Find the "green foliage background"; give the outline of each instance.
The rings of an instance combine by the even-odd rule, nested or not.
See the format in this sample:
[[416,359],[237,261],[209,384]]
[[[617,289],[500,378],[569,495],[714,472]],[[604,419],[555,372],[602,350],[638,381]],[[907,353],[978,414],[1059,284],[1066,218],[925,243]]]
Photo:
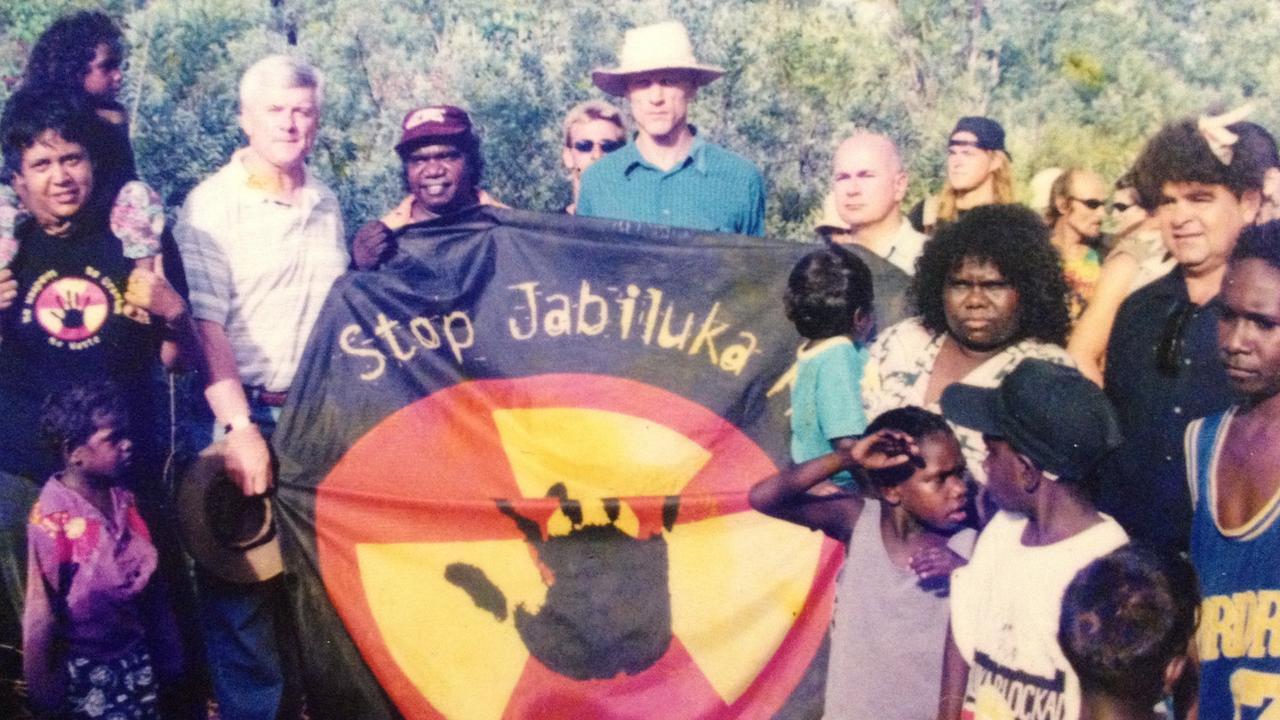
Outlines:
[[831,150],[855,126],[884,131],[897,139],[910,166],[912,200],[936,189],[951,125],[962,114],[987,114],[1002,121],[1021,181],[1043,167],[1080,164],[1116,178],[1129,164],[1145,138],[1167,119],[1254,98],[1260,106],[1252,119],[1279,130],[1275,100],[1280,94],[1280,4],[1250,0],[622,0],[201,0],[0,0],[0,101],[8,96],[34,40],[53,18],[74,8],[100,7],[120,21],[132,46],[123,101],[133,108],[135,143],[142,173],[175,207],[196,182],[222,164],[242,140],[236,125],[236,82],[244,67],[268,52],[291,51],[307,57],[328,74],[326,114],[312,166],[340,194],[349,228],[386,210],[399,194],[398,165],[392,149],[402,115],[414,106],[448,101],[470,109],[484,137],[488,188],[508,205],[554,211],[567,203],[569,190],[559,164],[561,114],[577,101],[601,95],[589,82],[590,68],[612,64],[625,28],[672,17],[688,25],[700,59],[726,67],[726,77],[702,90],[691,117],[702,133],[756,161],[769,181],[768,230],[775,237],[805,238],[827,184]]

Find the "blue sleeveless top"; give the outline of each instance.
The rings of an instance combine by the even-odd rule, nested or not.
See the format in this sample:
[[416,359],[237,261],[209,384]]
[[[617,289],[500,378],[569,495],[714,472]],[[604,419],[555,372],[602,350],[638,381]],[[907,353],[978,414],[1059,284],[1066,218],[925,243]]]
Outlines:
[[1217,496],[1215,477],[1218,459],[1235,408],[1192,422],[1186,432],[1186,454],[1194,508],[1190,555],[1199,575],[1202,597],[1201,616],[1196,638],[1201,666],[1200,718],[1266,718],[1280,710],[1280,527],[1275,527],[1280,510],[1280,492],[1273,496],[1255,516],[1238,528],[1223,529],[1216,518]]

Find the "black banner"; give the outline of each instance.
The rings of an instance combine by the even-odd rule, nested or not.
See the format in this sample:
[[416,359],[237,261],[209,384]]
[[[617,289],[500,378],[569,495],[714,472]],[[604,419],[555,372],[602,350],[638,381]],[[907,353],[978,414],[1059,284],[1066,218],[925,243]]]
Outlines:
[[793,363],[799,338],[783,314],[781,297],[790,268],[811,246],[597,220],[485,208],[400,232],[398,254],[379,271],[349,273],[337,282],[313,333],[274,441],[281,463],[278,520],[302,637],[314,717],[599,718],[814,717],[821,706],[820,651],[830,613],[838,547],[819,535],[751,512],[745,490],[787,462],[789,397],[777,381]]

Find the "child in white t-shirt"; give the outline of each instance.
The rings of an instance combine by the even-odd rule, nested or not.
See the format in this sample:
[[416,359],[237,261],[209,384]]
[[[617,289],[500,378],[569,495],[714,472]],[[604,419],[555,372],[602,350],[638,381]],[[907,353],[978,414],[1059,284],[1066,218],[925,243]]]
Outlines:
[[1127,542],[1125,531],[1111,518],[1096,511],[1090,497],[1094,465],[1121,442],[1116,418],[1102,390],[1074,369],[1041,360],[1024,360],[995,389],[954,384],[941,395],[944,414],[952,422],[982,432],[987,446],[987,490],[1000,509],[980,535],[969,564],[953,574],[950,635],[944,666],[938,718],[976,720],[1078,720],[1082,707],[1079,681],[1058,644],[1058,620],[1064,590],[1081,567]]

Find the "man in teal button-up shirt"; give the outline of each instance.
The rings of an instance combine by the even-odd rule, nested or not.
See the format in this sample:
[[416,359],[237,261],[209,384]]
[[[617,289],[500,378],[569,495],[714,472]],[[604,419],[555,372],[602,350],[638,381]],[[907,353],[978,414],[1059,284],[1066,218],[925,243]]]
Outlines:
[[687,119],[688,106],[699,88],[721,76],[722,69],[696,62],[685,28],[677,22],[664,22],[627,31],[617,68],[595,70],[592,75],[595,84],[609,94],[627,97],[638,130],[635,142],[601,159],[583,173],[577,211],[579,215],[622,219],[711,231],[756,235],[764,235],[764,183],[760,172],[745,158],[699,138]]

